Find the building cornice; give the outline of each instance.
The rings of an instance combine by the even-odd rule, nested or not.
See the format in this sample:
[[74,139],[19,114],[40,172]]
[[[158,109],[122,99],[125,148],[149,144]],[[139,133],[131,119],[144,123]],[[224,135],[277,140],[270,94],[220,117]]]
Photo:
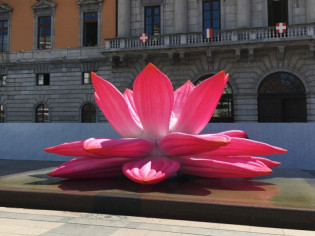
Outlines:
[[12,9],[8,4],[4,3],[0,3],[0,14],[3,13],[7,13],[12,11]]
[[38,2],[33,5],[32,4],[32,8],[33,10],[42,9],[51,8],[55,8],[56,4],[56,3],[51,2],[51,0],[39,0]]
[[77,0],[77,4],[79,5],[90,4],[96,4],[101,3],[104,1],[102,0]]

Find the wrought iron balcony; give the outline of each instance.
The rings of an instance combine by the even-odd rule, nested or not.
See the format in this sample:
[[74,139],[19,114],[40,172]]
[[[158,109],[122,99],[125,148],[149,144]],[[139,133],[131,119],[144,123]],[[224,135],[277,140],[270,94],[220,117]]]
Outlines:
[[288,25],[285,33],[276,33],[275,27],[269,27],[253,28],[217,31],[213,32],[213,38],[206,39],[201,32],[180,34],[174,34],[154,36],[149,36],[148,43],[141,43],[138,37],[106,39],[106,46],[102,52],[104,55],[108,53],[129,52],[142,50],[149,51],[157,49],[174,49],[198,47],[215,47],[227,45],[232,45],[234,46],[244,44],[256,44],[270,42],[284,42],[289,41],[310,40],[315,38],[315,24],[305,24],[301,25]]

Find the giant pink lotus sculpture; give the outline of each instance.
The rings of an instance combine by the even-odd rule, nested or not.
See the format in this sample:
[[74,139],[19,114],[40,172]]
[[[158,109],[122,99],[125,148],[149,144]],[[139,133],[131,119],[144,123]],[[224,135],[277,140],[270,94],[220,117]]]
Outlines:
[[48,174],[52,176],[66,178],[101,178],[117,176],[123,173],[130,179],[141,184],[156,184],[169,177],[179,171],[186,174],[210,178],[245,178],[266,175],[272,172],[270,168],[281,164],[258,156],[282,153],[286,153],[284,149],[248,139],[245,132],[235,130],[212,134],[199,134],[209,121],[214,111],[228,80],[228,74],[222,71],[201,83],[196,87],[189,81],[174,91],[170,80],[152,64],[148,64],[136,78],[134,84],[133,91],[128,89],[122,94],[110,83],[93,73],[92,79],[95,90],[95,99],[98,105],[113,127],[123,138],[118,139],[102,138],[93,138],[66,143],[45,149],[46,152],[79,157],[61,165]]

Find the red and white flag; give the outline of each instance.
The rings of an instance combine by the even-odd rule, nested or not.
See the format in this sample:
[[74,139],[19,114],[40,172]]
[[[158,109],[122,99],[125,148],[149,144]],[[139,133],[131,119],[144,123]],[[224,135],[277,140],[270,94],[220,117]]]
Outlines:
[[279,33],[285,33],[286,31],[286,22],[279,22],[281,23],[276,23],[276,32]]
[[204,33],[203,31],[204,35],[204,38],[212,38],[213,36],[213,29],[211,28],[207,28],[209,29],[204,29]]
[[148,34],[146,33],[142,33],[138,36],[140,37],[140,42],[143,43],[147,43],[148,41]]

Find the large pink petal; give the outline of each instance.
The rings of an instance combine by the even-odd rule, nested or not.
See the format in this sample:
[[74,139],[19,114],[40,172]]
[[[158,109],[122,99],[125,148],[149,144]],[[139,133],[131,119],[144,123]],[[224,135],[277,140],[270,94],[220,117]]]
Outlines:
[[[203,157],[198,156],[200,157],[181,157],[177,159],[182,163],[186,165],[198,166],[200,166],[193,163],[195,163],[194,160],[200,158],[198,159],[206,160],[206,159],[218,161],[236,163],[247,163],[245,162],[252,163],[262,163],[268,167],[271,168],[277,166],[281,164],[280,162],[273,161],[269,159],[260,157],[252,156],[212,156],[207,157],[201,156]],[[193,160],[192,161],[192,162],[189,161]]]
[[231,138],[225,135],[214,135],[210,134],[202,135],[194,135],[182,133],[170,133],[158,142],[159,147],[162,152],[166,155],[171,156],[179,156],[192,155],[210,151],[219,148],[217,147],[228,145],[230,142]]
[[93,73],[92,74],[92,78],[93,84],[96,92],[95,95],[95,100],[102,111],[112,125],[117,132],[124,137],[141,137],[142,133],[142,129],[139,125],[133,118],[131,114],[127,104],[122,94],[110,83]]
[[148,157],[137,161],[127,162],[123,167],[123,173],[130,179],[135,182],[142,184],[156,184],[162,181],[178,171],[180,167],[179,163],[170,159],[163,157]]
[[129,109],[132,116],[136,122],[137,123],[138,123],[140,127],[141,125],[140,119],[139,117],[136,110],[135,103],[134,105],[133,91],[129,89],[126,89],[123,95],[125,99]]
[[223,70],[221,72],[202,82],[193,90],[186,101],[184,105],[181,113],[176,124],[172,128],[172,132],[180,132],[187,133],[196,134],[200,133],[203,128],[207,125],[212,115],[223,92],[228,79],[228,74],[225,74]]
[[194,90],[195,86],[188,80],[187,82],[176,90],[175,89],[174,96],[174,103],[171,118],[171,122],[170,127],[171,127],[176,123],[178,118],[180,115],[184,105],[187,99],[193,90]]
[[83,144],[83,148],[88,152],[94,153],[102,156],[103,157],[117,157],[136,158],[145,156],[150,154],[155,145],[155,143],[149,140],[141,139],[135,139],[129,138],[117,139],[95,138],[91,138],[86,140]]
[[199,155],[212,157],[213,156],[228,156],[247,155],[249,156],[279,154],[288,152],[285,149],[267,144],[262,142],[254,141],[249,139],[245,139],[241,138],[231,137],[231,141],[228,145],[224,146],[222,146],[214,150],[204,153],[203,153]]
[[148,64],[143,70],[136,78],[134,84],[134,88],[133,93],[135,105],[140,119],[142,124],[145,137],[151,139],[159,139],[167,134],[169,131],[170,118],[174,100],[174,94],[172,85],[169,79],[160,71],[152,64]]
[[219,135],[226,135],[232,137],[244,138],[248,138],[248,136],[246,132],[241,130],[231,130],[222,132],[218,133],[215,134]]
[[85,157],[100,157],[100,155],[88,152],[83,148],[83,144],[85,140],[77,140],[79,141],[68,142],[70,143],[65,143],[55,146],[44,149],[45,152],[68,156]]
[[125,162],[131,159],[123,158],[77,158],[62,164],[55,169],[49,173],[49,175],[55,177],[75,179],[92,178],[101,178],[112,177],[122,175],[122,167]]
[[186,174],[194,175],[202,177],[211,178],[248,178],[265,175],[272,173],[272,170],[262,162],[245,158],[232,157],[224,158],[220,157],[211,159],[207,159],[190,157],[180,157],[181,171]]

